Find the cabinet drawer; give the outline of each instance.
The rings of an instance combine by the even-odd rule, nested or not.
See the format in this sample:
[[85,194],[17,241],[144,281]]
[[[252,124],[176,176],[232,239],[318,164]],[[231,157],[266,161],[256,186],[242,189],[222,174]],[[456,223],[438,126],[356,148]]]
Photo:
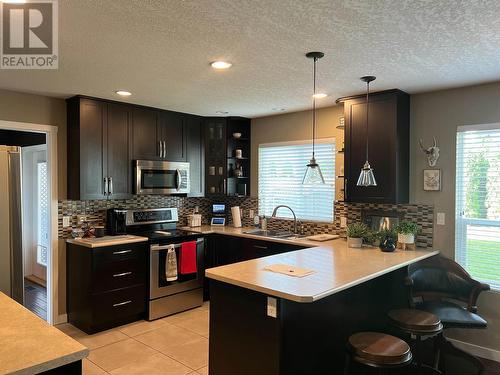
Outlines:
[[95,293],[104,292],[146,283],[146,260],[145,256],[140,258],[132,259],[127,259],[122,261],[109,263],[102,263],[94,264],[92,282],[92,291]]
[[129,288],[128,288],[106,293],[94,294],[92,298],[93,310],[93,325],[101,325],[115,321],[121,320],[123,318],[140,314],[145,312],[145,296],[146,294],[145,285]]
[[112,246],[97,248],[93,249],[93,263],[95,264],[115,262],[121,261],[129,259],[137,259],[145,257],[148,249],[147,242],[143,242],[139,243],[135,243]]

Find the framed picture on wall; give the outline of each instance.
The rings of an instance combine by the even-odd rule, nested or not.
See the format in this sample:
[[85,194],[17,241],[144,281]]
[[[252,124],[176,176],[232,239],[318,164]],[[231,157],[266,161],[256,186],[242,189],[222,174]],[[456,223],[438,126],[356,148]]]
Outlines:
[[441,191],[441,170],[439,169],[425,169],[423,172],[423,187],[424,191]]

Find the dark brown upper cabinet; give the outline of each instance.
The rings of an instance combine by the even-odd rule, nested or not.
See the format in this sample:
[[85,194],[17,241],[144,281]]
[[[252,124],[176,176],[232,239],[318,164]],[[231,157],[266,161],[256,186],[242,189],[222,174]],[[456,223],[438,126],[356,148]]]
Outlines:
[[100,199],[112,198],[117,199],[125,199],[130,197],[132,192],[131,176],[131,137],[132,133],[131,110],[127,105],[112,103],[81,97],[74,97],[67,100],[68,116],[68,140],[67,144],[68,156],[68,198],[77,200]]
[[167,111],[161,111],[159,118],[159,125],[157,129],[157,137],[160,143],[161,149],[162,159],[169,161],[186,161],[186,148],[184,132],[184,120],[185,114]]
[[157,138],[157,131],[159,119],[158,111],[146,108],[137,107],[133,109],[133,135],[132,139],[133,149],[132,155],[134,160],[161,160],[159,140]]
[[[215,117],[215,118],[205,118],[205,193],[207,197],[218,197],[225,196],[242,197],[250,195],[250,119],[239,117],[229,117],[225,118]],[[238,137],[233,136],[237,133],[241,135]]]
[[407,203],[409,199],[409,137],[410,115],[410,96],[406,93],[395,89],[370,94],[368,139],[369,145],[369,162],[374,171],[377,186],[371,187],[360,187],[356,185],[358,177],[366,159],[366,143],[367,139],[366,124],[366,98],[365,94],[338,99],[344,104],[345,130],[345,157],[344,161],[345,173],[345,200],[349,202],[390,203]]
[[190,192],[187,196],[194,197],[203,197],[205,193],[204,175],[205,171],[204,165],[205,157],[203,126],[204,121],[203,117],[192,115],[185,115],[184,120],[184,127],[186,142],[186,161],[190,163]]

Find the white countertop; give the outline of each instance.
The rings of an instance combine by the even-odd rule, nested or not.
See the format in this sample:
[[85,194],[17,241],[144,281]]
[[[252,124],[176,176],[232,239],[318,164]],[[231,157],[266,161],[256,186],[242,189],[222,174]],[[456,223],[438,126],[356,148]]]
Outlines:
[[[304,245],[305,249],[270,256],[209,269],[206,270],[206,276],[209,278],[281,298],[304,303],[313,302],[328,296],[434,255],[440,252],[431,248],[411,250],[397,250],[391,253],[385,253],[374,247],[363,247],[362,249],[348,248],[345,239],[339,239],[323,242],[316,242],[302,239],[292,240],[275,239],[242,233],[253,228],[213,227],[205,226],[189,230],[205,233],[215,233],[299,245]],[[314,270],[314,274],[300,278],[267,271],[263,269],[270,264],[284,264]]]
[[0,292],[0,374],[36,374],[84,359],[88,354],[88,349],[56,328],[50,325],[22,306],[4,294]]
[[116,236],[107,236],[96,238],[88,238],[68,239],[67,242],[70,243],[75,244],[86,247],[93,248],[109,246],[126,244],[140,242],[148,241],[148,238],[146,237],[131,235],[118,235]]

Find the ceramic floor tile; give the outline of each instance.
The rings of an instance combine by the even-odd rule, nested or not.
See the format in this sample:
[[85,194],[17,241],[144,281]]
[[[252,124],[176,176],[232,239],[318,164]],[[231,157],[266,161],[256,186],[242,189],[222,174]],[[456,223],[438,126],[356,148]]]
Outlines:
[[205,337],[209,337],[209,320],[208,313],[199,317],[190,318],[190,319],[183,320],[174,324],[180,327],[187,329]]
[[171,346],[161,350],[163,353],[174,359],[195,370],[200,369],[208,365],[208,341],[205,337],[195,341],[191,341],[183,344]]
[[209,310],[201,308],[197,308],[191,310],[168,316],[162,319],[164,321],[171,324],[175,324],[186,320],[198,317],[202,317],[206,315],[208,311]]
[[71,336],[85,346],[92,350],[111,344],[130,338],[129,337],[115,329],[101,332],[92,335],[88,335],[84,333],[77,335]]
[[140,375],[144,374],[151,375],[184,375],[188,374],[193,370],[162,354],[159,353],[148,357],[140,361],[129,363],[129,364],[111,371],[111,375]]
[[101,375],[106,374],[108,373],[87,359],[83,359],[82,364],[82,374],[85,375]]
[[131,337],[136,336],[143,333],[151,331],[167,324],[166,322],[160,319],[161,320],[150,321],[152,322],[142,320],[125,325],[117,328],[120,332],[126,335]]
[[71,337],[80,336],[85,335],[85,333],[72,325],[69,323],[65,323],[61,324],[55,325],[55,327],[67,335]]
[[157,350],[161,351],[171,346],[182,344],[192,341],[198,340],[203,337],[193,332],[177,326],[169,324],[165,324],[164,326],[154,330],[134,337],[134,339],[144,344]]
[[118,368],[123,367],[134,362],[143,361],[148,357],[158,353],[156,351],[141,343],[133,339],[129,338],[126,340],[120,341],[91,351],[88,358],[93,362],[108,372]]

